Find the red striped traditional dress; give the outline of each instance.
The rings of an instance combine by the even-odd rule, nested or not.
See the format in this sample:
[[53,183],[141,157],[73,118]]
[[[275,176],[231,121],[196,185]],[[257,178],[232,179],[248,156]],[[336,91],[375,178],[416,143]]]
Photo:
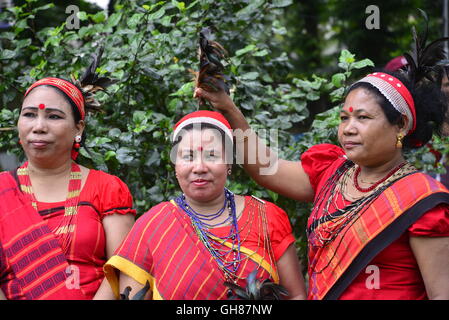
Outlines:
[[[103,266],[106,261],[106,242],[102,219],[109,214],[135,214],[132,204],[132,197],[127,187],[119,178],[97,170],[91,170],[80,194],[80,201],[75,225],[67,227],[66,232],[73,232],[72,242],[68,252],[63,253],[59,244],[60,237],[53,234],[64,214],[64,201],[55,203],[37,202],[39,213],[31,206],[31,202],[19,190],[17,182],[10,173],[5,172],[0,175],[1,192],[0,197],[0,259],[0,287],[8,299],[92,299],[104,278]],[[67,280],[71,289],[67,290],[66,282]]]
[[[223,285],[224,277],[216,262],[200,240],[192,227],[190,219],[183,211],[179,209],[174,201],[162,203],[154,207],[137,220],[135,225],[113,257],[106,263],[105,268],[106,275],[116,295],[119,294],[117,271],[123,272],[142,284],[149,280],[151,287],[153,299],[162,299],[189,300],[226,299],[227,288]],[[238,273],[239,278],[238,284],[242,286],[246,285],[245,279],[250,272],[257,268],[259,278],[279,282],[276,263],[288,247],[294,242],[294,238],[288,217],[283,210],[268,201],[264,205],[253,197],[245,196],[245,207],[238,222],[242,243],[241,247],[242,259]],[[229,226],[214,228],[214,233],[218,236],[225,236],[229,234]]]
[[[427,299],[424,283],[409,243],[409,236],[445,237],[449,235],[449,193],[445,187],[429,176],[422,173],[414,173],[401,179],[386,189],[354,223],[350,224],[341,231],[338,237],[325,247],[320,248],[309,246],[309,299]],[[308,175],[316,196],[329,178],[346,160],[342,149],[329,143],[312,147],[301,156],[302,166]],[[367,285],[373,269],[369,269],[370,265],[378,268],[380,283],[375,287]],[[351,204],[338,193],[335,202],[339,208]],[[308,228],[314,222],[309,217]],[[330,205],[335,211],[335,205]]]

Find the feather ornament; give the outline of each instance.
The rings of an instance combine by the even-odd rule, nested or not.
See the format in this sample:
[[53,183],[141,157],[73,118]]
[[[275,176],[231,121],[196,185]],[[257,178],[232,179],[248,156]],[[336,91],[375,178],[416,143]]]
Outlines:
[[282,286],[273,282],[268,279],[261,281],[257,278],[257,269],[249,274],[246,280],[247,283],[246,288],[241,287],[231,282],[225,281],[224,285],[231,289],[234,295],[229,298],[232,300],[236,299],[251,300],[280,300],[282,296],[288,296],[288,291]]
[[85,101],[85,105],[86,111],[101,111],[101,104],[96,100],[95,95],[98,91],[106,91],[106,88],[116,82],[107,77],[101,77],[96,73],[96,69],[99,67],[104,50],[104,47],[100,47],[98,53],[92,55],[92,61],[90,65],[79,79],[76,79],[72,74],[71,77],[72,83],[78,87],[82,92],[84,96]]
[[[224,74],[224,67],[222,60],[226,58],[227,53],[223,46],[214,40],[212,32],[210,28],[207,27],[202,29],[200,33],[198,54],[199,60],[199,72],[190,71],[195,75],[195,86],[210,92],[224,91],[229,94],[229,88],[227,84],[229,77]],[[200,99],[200,106],[204,106],[206,103],[205,99]]]
[[424,31],[420,34],[417,33],[415,27],[412,27],[413,42],[410,52],[403,54],[408,63],[405,74],[412,83],[418,83],[427,80],[437,83],[441,81],[441,67],[439,62],[445,59],[447,54],[444,49],[444,41],[448,41],[449,37],[440,38],[427,45],[428,31],[428,24],[429,20],[427,15],[423,10],[418,9],[424,19],[425,25]]

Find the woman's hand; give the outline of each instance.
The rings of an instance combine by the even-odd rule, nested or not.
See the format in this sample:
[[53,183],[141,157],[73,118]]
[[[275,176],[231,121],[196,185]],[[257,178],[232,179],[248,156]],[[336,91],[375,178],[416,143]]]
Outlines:
[[194,92],[194,97],[199,99],[202,98],[206,100],[218,111],[224,114],[228,113],[237,108],[231,98],[226,92],[222,90],[214,92],[210,92],[205,90],[201,88],[196,88]]

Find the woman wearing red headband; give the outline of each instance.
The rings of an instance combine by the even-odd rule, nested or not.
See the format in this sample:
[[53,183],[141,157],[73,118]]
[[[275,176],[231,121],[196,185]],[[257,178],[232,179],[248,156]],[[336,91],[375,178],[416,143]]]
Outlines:
[[[231,172],[233,149],[232,134],[229,123],[220,113],[208,111],[198,111],[185,116],[176,124],[173,137],[172,160],[175,164],[176,175],[183,194],[173,200],[159,204],[140,217],[124,242],[105,266],[106,275],[117,296],[130,285],[132,296],[141,290],[148,281],[150,289],[145,297],[152,299],[186,300],[203,299],[227,299],[235,294],[242,298],[249,298],[234,286],[246,287],[248,281],[255,287],[255,281],[269,280],[280,284],[287,289],[289,299],[305,299],[305,288],[296,253],[290,222],[285,212],[273,204],[254,197],[236,195],[224,187]],[[251,289],[254,298],[281,297],[280,287],[265,284],[262,291]],[[224,281],[230,283],[228,288]]]
[[[279,160],[274,151],[268,149],[251,130],[243,115],[225,92],[209,92],[198,88],[195,92],[196,97],[206,99],[228,119],[234,129],[240,129],[249,134],[238,140],[239,150],[245,153],[245,169],[261,185],[276,192],[300,201],[315,201],[307,224],[309,264],[308,268],[309,278],[308,299],[449,299],[449,193],[445,187],[429,176],[417,171],[403,156],[404,148],[417,148],[428,142],[444,121],[447,107],[439,87],[425,78],[431,68],[409,61],[412,66],[407,73],[392,73],[376,72],[368,75],[351,86],[340,113],[341,122],[338,131],[338,137],[341,147],[328,144],[316,145],[303,154],[300,161]],[[258,161],[248,162],[249,157],[266,153],[270,154],[271,161],[268,170]]]
[[[18,122],[20,143],[24,150],[27,160],[17,171],[0,173],[0,231],[0,287],[7,299],[112,299],[113,295],[109,285],[104,279],[103,266],[133,225],[135,212],[132,208],[132,198],[126,185],[118,178],[103,172],[86,168],[75,163],[80,146],[83,142],[86,112],[99,106],[93,95],[95,91],[103,89],[109,80],[100,78],[88,71],[81,80],[74,83],[58,78],[45,78],[34,83],[26,92]],[[88,69],[95,71],[98,60]]]

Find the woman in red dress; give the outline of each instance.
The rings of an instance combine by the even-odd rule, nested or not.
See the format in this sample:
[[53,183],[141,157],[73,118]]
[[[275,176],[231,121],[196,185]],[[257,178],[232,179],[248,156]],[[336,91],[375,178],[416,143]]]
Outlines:
[[[195,92],[196,97],[206,99],[227,118],[234,129],[240,129],[236,136],[239,151],[245,156],[244,168],[261,185],[276,192],[300,201],[314,201],[314,206],[307,223],[309,268],[308,299],[449,299],[449,192],[445,187],[429,176],[420,172],[404,159],[403,150],[417,148],[426,144],[444,122],[447,108],[445,99],[437,85],[425,78],[432,66],[421,67],[410,60],[408,72],[396,73],[376,72],[368,75],[351,86],[340,112],[341,121],[338,132],[339,146],[325,144],[314,146],[301,156],[301,161],[287,161],[278,158],[275,152],[264,145],[250,128],[243,115],[225,92],[210,92],[197,88]],[[270,163],[263,165],[255,155],[269,153]]]
[[224,283],[226,281],[244,288],[250,274],[256,271],[256,277],[262,281],[267,279],[286,287],[289,299],[305,299],[305,288],[294,243],[294,238],[288,217],[283,210],[271,203],[252,196],[235,195],[224,187],[231,172],[232,156],[232,134],[228,123],[220,113],[208,111],[197,111],[186,116],[175,126],[173,156],[177,178],[183,194],[171,201],[163,202],[152,208],[139,219],[116,253],[105,265],[106,276],[117,295],[130,285],[132,297],[148,282],[151,289],[145,297],[149,299],[186,300],[208,300],[227,299],[233,294]]
[[94,85],[85,82],[93,78],[87,73],[81,80],[74,83],[58,78],[44,78],[33,84],[26,92],[18,122],[19,139],[28,160],[14,172],[4,172],[0,174],[0,287],[6,299],[112,299],[113,295],[110,287],[104,277],[103,266],[134,224],[135,211],[132,207],[132,197],[127,187],[119,178],[100,171],[86,168],[75,162],[79,149],[84,140],[85,118],[86,112],[99,107],[92,94],[108,81],[103,78]]

